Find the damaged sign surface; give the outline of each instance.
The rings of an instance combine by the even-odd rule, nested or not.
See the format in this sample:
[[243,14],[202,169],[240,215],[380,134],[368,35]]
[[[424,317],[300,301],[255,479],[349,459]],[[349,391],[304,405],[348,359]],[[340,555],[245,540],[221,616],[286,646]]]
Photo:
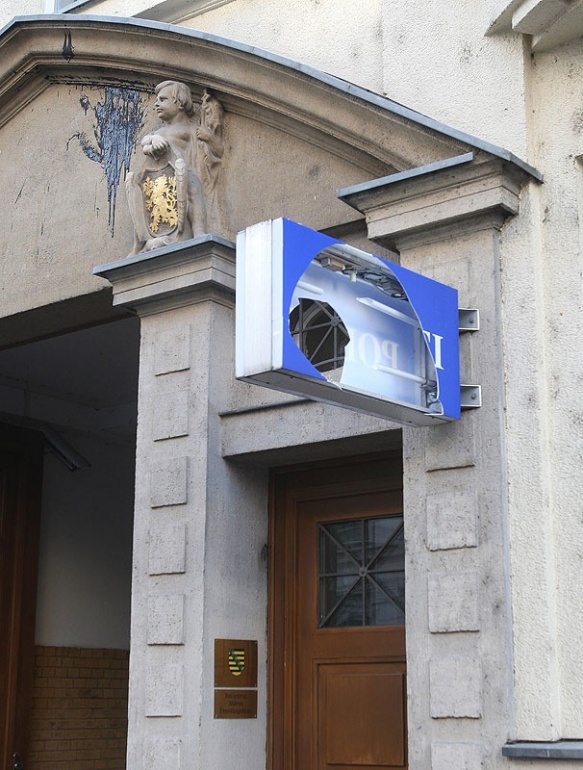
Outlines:
[[427,426],[439,421],[460,419],[458,303],[457,290],[284,218],[250,226],[237,237],[237,325],[236,378],[285,392],[338,405],[407,424]]

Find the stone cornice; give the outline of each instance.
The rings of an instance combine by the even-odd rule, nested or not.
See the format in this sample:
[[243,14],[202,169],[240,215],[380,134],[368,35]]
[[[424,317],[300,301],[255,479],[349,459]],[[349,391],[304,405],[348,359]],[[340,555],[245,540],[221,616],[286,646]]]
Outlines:
[[369,238],[398,251],[405,241],[429,242],[449,237],[453,228],[471,230],[487,227],[500,228],[507,217],[518,214],[520,189],[528,177],[523,171],[500,159],[492,159],[479,163],[473,162],[473,154],[466,154],[437,163],[338,191],[338,197],[365,215]]
[[583,34],[583,0],[511,0],[493,23],[488,31],[489,34],[504,33],[511,31],[525,35],[533,51],[538,52],[551,50],[569,42],[579,39]]

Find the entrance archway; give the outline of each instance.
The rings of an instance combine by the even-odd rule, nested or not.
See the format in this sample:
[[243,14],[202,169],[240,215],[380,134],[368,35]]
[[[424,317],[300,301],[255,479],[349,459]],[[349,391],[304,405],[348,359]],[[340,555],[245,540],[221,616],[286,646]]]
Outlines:
[[11,770],[21,762],[25,770],[34,770],[54,764],[107,759],[108,768],[125,768],[127,733],[127,709],[134,471],[139,323],[131,318],[0,350],[0,378],[4,410],[0,416],[2,503],[2,569],[0,576],[2,628],[10,629],[0,647],[0,680],[7,695],[0,714],[3,753],[0,769]]

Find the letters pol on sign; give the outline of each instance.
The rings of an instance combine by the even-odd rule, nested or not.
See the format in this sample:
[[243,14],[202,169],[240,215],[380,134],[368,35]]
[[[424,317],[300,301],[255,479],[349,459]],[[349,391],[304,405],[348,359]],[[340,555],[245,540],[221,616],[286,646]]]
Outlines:
[[237,241],[237,335],[236,376],[240,379],[301,396],[332,403],[407,424],[424,425],[460,418],[458,305],[457,290],[284,218],[253,225],[239,234]]

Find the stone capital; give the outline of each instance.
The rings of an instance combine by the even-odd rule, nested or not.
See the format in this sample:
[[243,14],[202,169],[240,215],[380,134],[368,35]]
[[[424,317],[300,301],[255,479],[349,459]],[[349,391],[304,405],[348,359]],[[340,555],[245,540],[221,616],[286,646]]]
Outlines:
[[113,306],[124,306],[143,316],[211,299],[229,306],[234,306],[235,282],[235,244],[216,235],[208,234],[183,243],[176,244],[126,258],[94,268],[94,274],[106,278],[113,286]]
[[524,170],[500,158],[485,159],[470,152],[441,161],[405,171],[341,190],[337,194],[339,198],[365,216],[370,239],[397,251],[407,242],[425,243],[452,237],[455,231],[466,232],[491,227],[499,229],[507,218],[518,213],[520,188],[530,178]]

